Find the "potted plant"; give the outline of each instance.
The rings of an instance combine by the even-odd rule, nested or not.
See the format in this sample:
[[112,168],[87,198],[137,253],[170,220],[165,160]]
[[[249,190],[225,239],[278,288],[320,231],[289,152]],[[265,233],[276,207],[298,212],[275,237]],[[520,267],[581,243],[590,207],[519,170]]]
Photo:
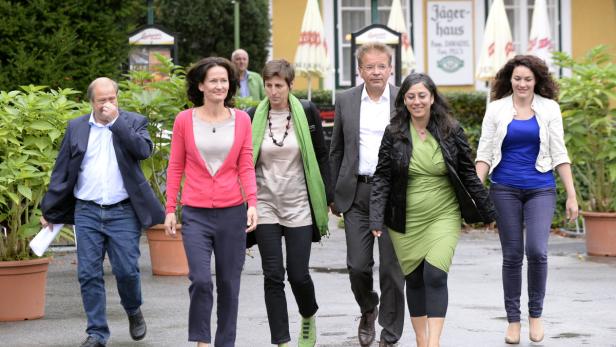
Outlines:
[[572,76],[560,79],[560,102],[563,114],[566,144],[573,163],[573,175],[579,187],[578,192],[585,224],[587,252],[591,255],[601,255],[616,256],[616,84],[616,67],[613,55],[609,54],[605,46],[597,46],[589,51],[579,62],[564,53],[555,53],[555,60],[559,66],[571,69]]
[[0,321],[32,319],[40,318],[44,315],[46,276],[50,257],[37,258],[30,250],[28,244],[40,228],[39,218],[41,214],[39,206],[47,187],[66,124],[67,120],[80,114],[83,105],[70,100],[69,97],[78,92],[68,89],[45,91],[46,87],[32,86],[22,87],[23,91],[0,92],[0,298]]
[[[170,150],[170,141],[175,115],[187,107],[189,103],[185,90],[185,72],[181,67],[174,65],[170,59],[157,55],[160,65],[156,65],[157,72],[139,71],[131,71],[128,75],[128,79],[120,83],[120,107],[143,115],[148,118],[149,122],[148,128],[154,147],[152,155],[142,162],[142,168],[145,176],[161,203],[165,205],[166,171]],[[146,230],[150,254],[153,275],[188,275],[188,266],[182,239],[181,225],[177,227],[178,231],[175,238],[165,236],[164,225],[156,225]]]

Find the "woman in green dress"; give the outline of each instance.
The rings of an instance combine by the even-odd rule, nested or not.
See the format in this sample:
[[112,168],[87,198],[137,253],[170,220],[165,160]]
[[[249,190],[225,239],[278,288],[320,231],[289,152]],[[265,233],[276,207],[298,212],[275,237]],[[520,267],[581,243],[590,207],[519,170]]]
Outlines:
[[383,232],[389,232],[396,254],[406,278],[407,301],[418,347],[438,347],[448,303],[447,276],[458,240],[462,218],[468,223],[490,223],[494,220],[495,212],[486,190],[477,176],[463,129],[450,115],[450,108],[439,93],[430,77],[424,74],[413,73],[404,80],[395,100],[396,113],[385,131],[379,152],[379,160],[373,179],[370,206],[370,223],[373,235],[378,238]]

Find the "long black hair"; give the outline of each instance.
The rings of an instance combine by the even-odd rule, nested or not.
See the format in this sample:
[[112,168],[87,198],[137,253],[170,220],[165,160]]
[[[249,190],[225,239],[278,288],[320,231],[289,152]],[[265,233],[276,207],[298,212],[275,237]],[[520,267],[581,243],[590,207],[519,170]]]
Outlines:
[[428,75],[421,73],[410,73],[404,80],[399,90],[395,100],[395,114],[391,121],[391,132],[396,136],[402,136],[408,126],[411,119],[411,115],[404,103],[405,94],[414,84],[422,83],[428,90],[433,97],[434,101],[430,109],[430,118],[428,128],[437,128],[442,138],[448,137],[454,127],[455,122],[452,116],[450,107],[444,98],[438,91],[434,82]]

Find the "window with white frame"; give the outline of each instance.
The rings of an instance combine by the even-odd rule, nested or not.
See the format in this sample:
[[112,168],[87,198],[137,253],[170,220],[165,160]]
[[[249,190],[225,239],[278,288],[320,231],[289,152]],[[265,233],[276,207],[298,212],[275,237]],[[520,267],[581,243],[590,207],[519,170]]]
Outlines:
[[[532,21],[535,0],[504,0],[505,7],[510,27],[511,27],[514,50],[517,54],[524,54],[527,50]],[[550,26],[551,36],[555,51],[558,51],[560,47],[559,26],[559,0],[546,0],[548,15]]]
[[[336,23],[338,42],[338,58],[336,63],[339,83],[340,86],[351,86],[351,77],[350,66],[352,54],[351,49],[351,33],[359,30],[371,24],[371,0],[340,0],[338,7],[338,23]],[[377,24],[387,25],[391,8],[392,0],[378,0],[378,20]],[[410,27],[410,21],[409,0],[401,0],[402,8],[407,25],[407,31]]]

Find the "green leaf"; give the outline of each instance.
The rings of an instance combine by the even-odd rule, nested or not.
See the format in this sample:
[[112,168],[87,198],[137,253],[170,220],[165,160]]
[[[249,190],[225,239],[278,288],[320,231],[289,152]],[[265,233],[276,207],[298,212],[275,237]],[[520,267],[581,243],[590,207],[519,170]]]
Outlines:
[[30,128],[41,131],[48,131],[55,130],[55,127],[47,121],[39,120],[40,121],[36,121],[31,124],[30,123]]
[[18,185],[17,189],[19,192],[20,193],[29,200],[32,200],[32,191],[29,187],[22,185]]
[[7,192],[4,193],[16,204],[18,204],[20,203],[20,199],[19,196],[12,192],[7,191]]

